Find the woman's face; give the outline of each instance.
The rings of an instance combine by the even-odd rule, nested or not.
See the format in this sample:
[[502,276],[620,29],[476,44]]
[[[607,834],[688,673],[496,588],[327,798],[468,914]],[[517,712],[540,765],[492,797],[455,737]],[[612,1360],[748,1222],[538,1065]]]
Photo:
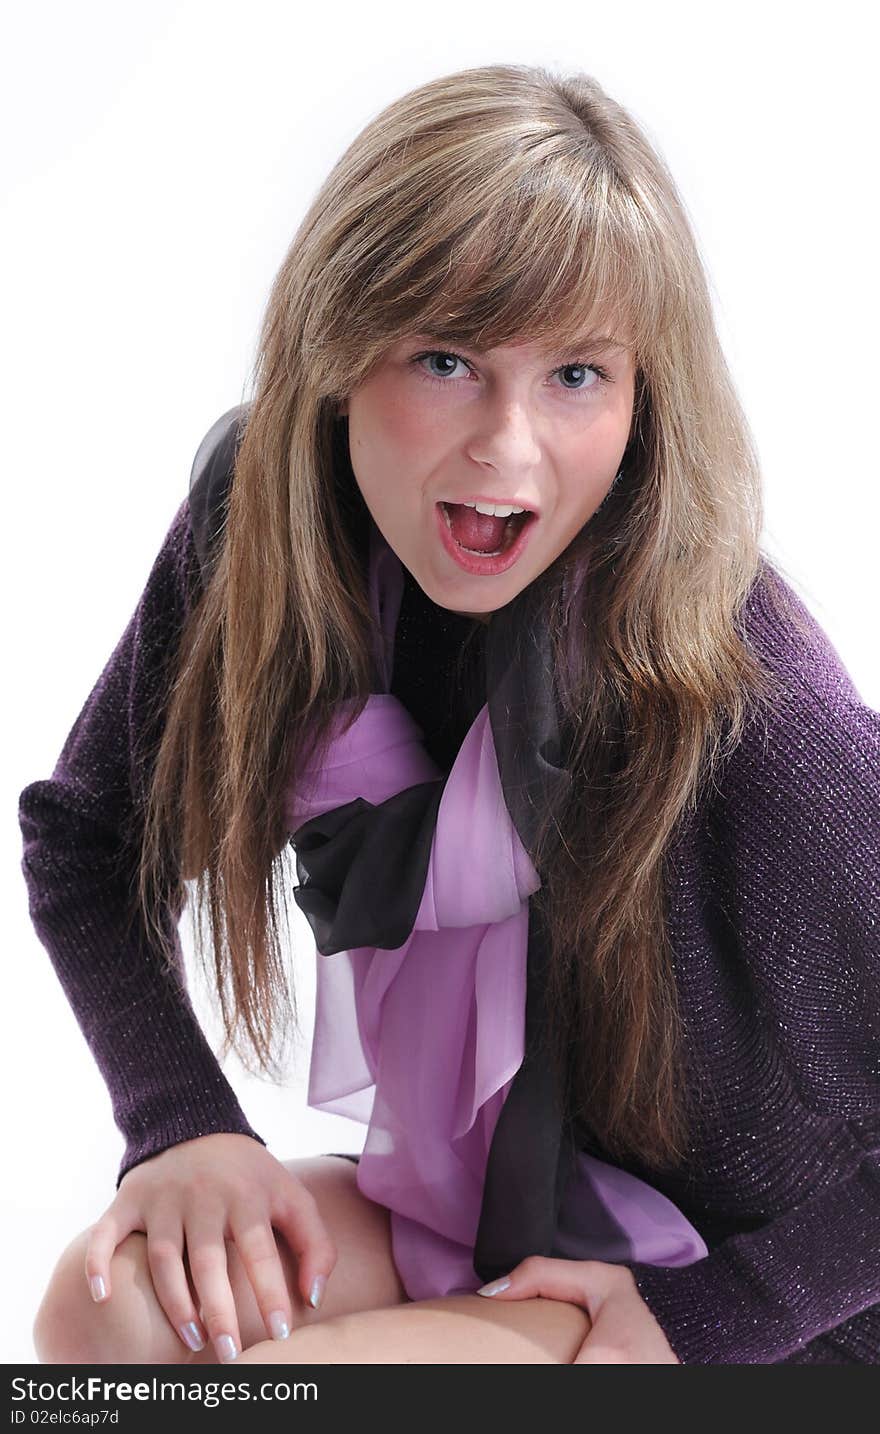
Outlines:
[[[616,475],[630,434],[635,388],[634,363],[624,343],[581,345],[578,352],[543,352],[534,344],[515,343],[483,353],[420,333],[394,344],[339,411],[348,414],[350,458],[359,489],[379,530],[429,598],[441,607],[488,621],[491,613],[510,602],[560,555],[603,501]],[[484,522],[465,503],[523,506],[536,516],[527,520],[513,518],[501,536],[501,514]],[[462,551],[462,546],[503,551],[496,559]],[[503,555],[512,538],[513,563]],[[512,530],[526,521],[520,541]]]

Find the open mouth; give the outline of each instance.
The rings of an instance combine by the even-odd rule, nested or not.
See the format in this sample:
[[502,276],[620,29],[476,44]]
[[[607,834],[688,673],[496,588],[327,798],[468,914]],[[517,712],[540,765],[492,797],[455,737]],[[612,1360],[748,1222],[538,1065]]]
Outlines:
[[505,518],[479,514],[465,505],[453,504],[441,501],[440,506],[453,539],[463,551],[484,558],[502,556],[512,548],[526,528],[537,516],[527,508],[518,513],[512,513]]

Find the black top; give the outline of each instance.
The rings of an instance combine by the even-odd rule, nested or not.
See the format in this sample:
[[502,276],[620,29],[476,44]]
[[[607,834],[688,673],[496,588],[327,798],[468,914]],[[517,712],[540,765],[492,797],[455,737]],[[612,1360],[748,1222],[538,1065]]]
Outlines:
[[485,650],[486,624],[438,606],[424,592],[408,570],[404,569],[404,587],[396,631],[391,689],[423,729],[425,749],[443,770],[449,772],[466,734],[486,700],[485,671]]

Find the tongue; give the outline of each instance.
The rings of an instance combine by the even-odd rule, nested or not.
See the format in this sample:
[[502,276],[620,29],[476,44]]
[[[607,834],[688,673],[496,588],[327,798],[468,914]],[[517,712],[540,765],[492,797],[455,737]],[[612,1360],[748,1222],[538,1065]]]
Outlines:
[[460,545],[479,552],[490,553],[501,548],[507,522],[506,518],[479,513],[476,509],[458,504],[447,504],[453,536]]

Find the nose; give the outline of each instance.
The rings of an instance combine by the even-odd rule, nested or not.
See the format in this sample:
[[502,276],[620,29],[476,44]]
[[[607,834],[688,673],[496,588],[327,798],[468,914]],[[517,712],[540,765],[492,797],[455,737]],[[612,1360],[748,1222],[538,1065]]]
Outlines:
[[479,405],[479,413],[475,418],[474,428],[468,443],[469,456],[475,461],[490,467],[505,475],[515,475],[531,471],[540,462],[541,446],[536,419],[527,402],[522,399],[498,396]]

